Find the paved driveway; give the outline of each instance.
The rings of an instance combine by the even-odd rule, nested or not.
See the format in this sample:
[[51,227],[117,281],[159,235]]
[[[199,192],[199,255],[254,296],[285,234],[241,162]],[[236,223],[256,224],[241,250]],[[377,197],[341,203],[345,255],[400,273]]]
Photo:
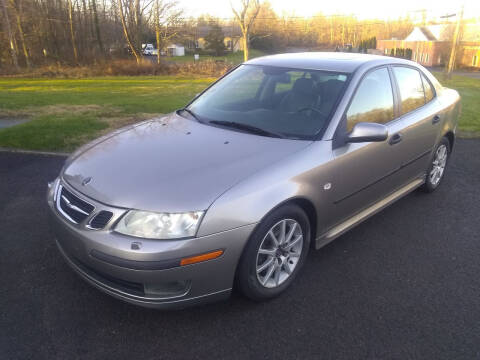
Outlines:
[[257,304],[236,295],[227,302],[173,312],[163,312],[134,307],[103,294],[80,280],[65,264],[55,248],[48,226],[44,195],[47,181],[53,179],[61,168],[63,159],[56,157],[0,153],[0,359],[218,359],[479,359],[480,352],[480,142],[476,140],[459,140],[445,181],[436,193],[429,195],[413,193],[343,236],[322,250],[310,253],[305,269],[292,288],[281,297],[267,303]]

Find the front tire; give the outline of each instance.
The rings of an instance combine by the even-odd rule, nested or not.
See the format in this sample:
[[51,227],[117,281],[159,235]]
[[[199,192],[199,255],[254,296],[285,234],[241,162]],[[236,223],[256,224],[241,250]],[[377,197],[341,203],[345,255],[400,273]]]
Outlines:
[[310,246],[310,224],[307,216],[301,208],[293,204],[289,204],[277,208],[264,218],[254,231],[247,244],[237,270],[237,283],[242,293],[253,300],[260,301],[275,297],[287,289],[294,280],[305,262]]
[[449,157],[451,149],[449,140],[445,137],[443,137],[435,150],[432,160],[428,169],[426,178],[425,183],[421,188],[421,190],[427,193],[431,193],[437,189],[443,179],[445,171]]

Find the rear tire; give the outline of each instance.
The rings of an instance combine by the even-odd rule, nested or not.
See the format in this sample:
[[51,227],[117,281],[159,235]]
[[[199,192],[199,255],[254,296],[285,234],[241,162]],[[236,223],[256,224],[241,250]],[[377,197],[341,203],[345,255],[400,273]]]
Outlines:
[[241,292],[246,296],[257,301],[266,300],[277,296],[287,289],[294,280],[305,262],[310,246],[310,225],[307,214],[298,206],[293,204],[287,204],[276,209],[266,216],[253,232],[245,248],[239,263],[236,276],[237,284]]
[[449,140],[444,136],[440,141],[435,150],[430,164],[428,169],[426,179],[424,184],[420,188],[423,192],[430,193],[436,190],[442,182],[451,151],[450,146]]

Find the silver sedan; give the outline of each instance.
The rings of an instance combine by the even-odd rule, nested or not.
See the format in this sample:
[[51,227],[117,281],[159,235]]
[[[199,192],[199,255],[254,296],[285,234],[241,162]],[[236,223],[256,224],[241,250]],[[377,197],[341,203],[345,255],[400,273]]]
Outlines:
[[264,300],[280,295],[299,275],[310,248],[319,249],[359,223],[415,189],[432,192],[440,185],[454,144],[460,101],[458,93],[442,86],[426,69],[411,61],[381,56],[333,53],[305,53],[269,56],[248,61],[221,78],[183,108],[173,113],[118,130],[83,147],[70,156],[57,179],[50,184],[47,197],[57,246],[69,265],[88,282],[112,296],[139,305],[161,308],[178,307],[226,298],[234,286],[253,300]]

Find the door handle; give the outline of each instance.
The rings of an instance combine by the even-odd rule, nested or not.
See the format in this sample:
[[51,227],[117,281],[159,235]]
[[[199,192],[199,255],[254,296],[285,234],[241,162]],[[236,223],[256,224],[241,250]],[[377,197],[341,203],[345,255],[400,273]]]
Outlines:
[[435,115],[432,120],[432,124],[435,124],[439,122],[440,121],[440,117],[439,115]]
[[402,135],[401,133],[397,133],[393,135],[392,135],[389,141],[389,144],[392,145],[396,144],[402,141]]

